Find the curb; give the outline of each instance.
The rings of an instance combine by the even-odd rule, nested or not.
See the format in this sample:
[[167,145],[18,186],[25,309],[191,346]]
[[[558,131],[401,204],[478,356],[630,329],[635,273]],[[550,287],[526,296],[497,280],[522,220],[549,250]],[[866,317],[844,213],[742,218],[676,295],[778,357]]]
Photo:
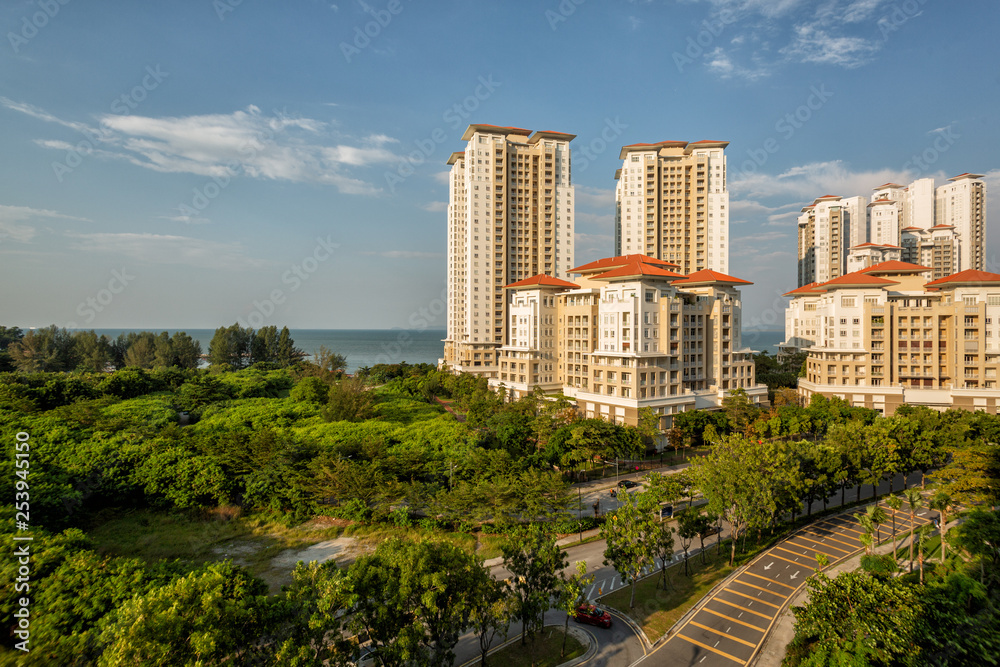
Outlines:
[[626,614],[620,610],[602,603],[601,604],[602,608],[610,613],[612,612],[615,617],[622,621],[631,628],[640,639],[645,649],[651,648],[652,645],[641,627]]

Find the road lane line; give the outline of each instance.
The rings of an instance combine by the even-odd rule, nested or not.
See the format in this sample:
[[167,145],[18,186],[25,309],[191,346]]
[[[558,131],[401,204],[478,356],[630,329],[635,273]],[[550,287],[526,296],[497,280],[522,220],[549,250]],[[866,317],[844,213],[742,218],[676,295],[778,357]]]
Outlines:
[[709,646],[680,633],[679,632],[676,636],[704,649],[711,651],[725,657],[741,665],[746,665],[746,662],[738,658],[713,647]]
[[725,615],[705,607],[702,610],[719,617],[755,630],[762,633],[764,632],[764,629],[760,628],[759,627]]
[[774,583],[794,591],[798,589],[795,587],[784,584],[780,582],[774,581],[765,577],[748,572],[744,572],[744,574],[748,575]]
[[773,617],[768,615],[745,608],[739,605],[716,597],[711,600],[716,601],[741,610],[741,614],[743,612],[750,613],[770,621]]
[[760,591],[765,592],[783,599],[786,599],[790,596],[786,595],[783,595],[772,590],[767,589],[753,584],[748,583],[738,578],[733,580],[736,583],[756,589]]
[[689,624],[703,629],[704,630],[717,634],[752,648],[756,648],[756,645],[723,632],[698,623],[694,621],[690,621]]
[[[806,530],[802,532],[804,532],[819,536],[844,545],[853,548],[850,550],[856,550],[857,547],[851,544],[838,539],[820,534],[810,530]],[[835,533],[833,534],[842,535],[839,533]],[[841,536],[847,537],[845,534]]]
[[779,609],[782,607],[773,604],[753,597],[739,592],[727,587],[723,589],[723,591],[755,601],[759,602],[775,609]]

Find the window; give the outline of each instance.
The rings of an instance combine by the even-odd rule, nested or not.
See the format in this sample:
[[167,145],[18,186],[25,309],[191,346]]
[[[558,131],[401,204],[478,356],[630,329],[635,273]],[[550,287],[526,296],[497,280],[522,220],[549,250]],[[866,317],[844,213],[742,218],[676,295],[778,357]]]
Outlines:
[[851,308],[855,307],[856,300],[855,297],[842,297],[842,307],[847,307]]

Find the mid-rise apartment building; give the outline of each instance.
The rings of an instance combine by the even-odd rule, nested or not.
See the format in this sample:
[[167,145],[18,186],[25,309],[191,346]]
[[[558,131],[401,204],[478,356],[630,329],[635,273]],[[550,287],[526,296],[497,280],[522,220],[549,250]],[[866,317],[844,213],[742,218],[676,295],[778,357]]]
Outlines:
[[798,280],[800,286],[812,282],[829,280],[843,274],[844,260],[847,254],[850,235],[850,226],[847,212],[841,203],[841,196],[827,195],[817,199],[810,205],[803,208],[798,220]]
[[505,342],[507,315],[506,285],[542,273],[559,278],[567,276],[574,258],[574,190],[571,180],[570,144],[575,134],[476,124],[468,127],[462,138],[467,143],[464,151],[450,155],[448,223],[447,326],[443,363],[454,370],[494,376],[497,369],[497,351]]
[[727,183],[725,148],[729,142],[704,140],[695,142],[672,141],[624,146],[621,150],[622,167],[616,173],[615,251],[617,255],[641,254],[673,262],[684,274],[707,269],[728,272],[729,224],[729,198]]
[[949,179],[949,183],[938,187],[935,194],[935,224],[953,226],[959,247],[957,269],[961,271],[969,269],[981,270],[985,268],[986,230],[986,186],[982,175],[966,173]]
[[996,413],[1000,403],[997,376],[1000,365],[1000,274],[968,270],[930,281],[931,268],[899,262],[889,262],[825,282],[804,286],[787,294],[793,298],[786,321],[786,343],[808,351],[807,376],[799,381],[799,393],[807,402],[814,393],[842,398],[853,405],[877,409],[890,415],[903,403],[941,408],[955,407]]
[[684,275],[674,263],[639,254],[602,259],[571,270],[579,276],[573,283],[541,274],[508,285],[508,343],[500,348],[498,374],[489,383],[517,398],[539,387],[546,392],[560,392],[575,399],[581,414],[637,425],[640,408],[649,407],[661,415],[661,428],[669,428],[672,415],[689,409],[720,406],[724,397],[737,388],[744,389],[755,403],[767,403],[767,388],[755,382],[752,352],[741,343],[741,302],[738,287],[750,282],[707,269]]

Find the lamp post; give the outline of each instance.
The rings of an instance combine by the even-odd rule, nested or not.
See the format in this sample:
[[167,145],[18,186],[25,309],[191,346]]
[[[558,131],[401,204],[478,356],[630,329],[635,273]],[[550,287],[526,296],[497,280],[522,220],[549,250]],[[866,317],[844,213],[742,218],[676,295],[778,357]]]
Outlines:
[[578,514],[578,526],[580,538],[580,542],[582,542],[582,489],[578,486],[578,501],[579,505]]

